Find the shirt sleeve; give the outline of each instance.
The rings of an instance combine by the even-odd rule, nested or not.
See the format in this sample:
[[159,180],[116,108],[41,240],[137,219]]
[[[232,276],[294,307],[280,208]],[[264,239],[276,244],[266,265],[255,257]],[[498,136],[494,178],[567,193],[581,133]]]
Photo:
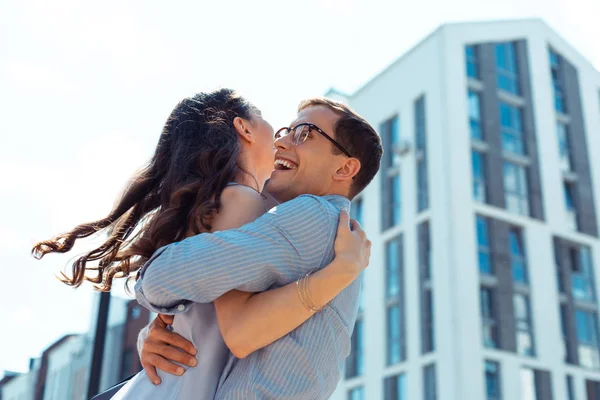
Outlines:
[[159,249],[143,267],[135,287],[138,302],[152,311],[161,313],[174,314],[185,311],[189,302],[209,303],[228,291],[235,289],[248,292],[260,292],[292,282],[301,275],[321,265],[327,244],[322,239],[328,228],[328,215],[322,199],[309,195],[304,195],[280,205],[251,223],[237,229],[197,235]]

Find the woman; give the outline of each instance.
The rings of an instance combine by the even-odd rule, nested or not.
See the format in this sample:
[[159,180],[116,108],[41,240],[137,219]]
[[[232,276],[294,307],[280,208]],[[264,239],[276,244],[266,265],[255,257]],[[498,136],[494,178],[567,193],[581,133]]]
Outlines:
[[[173,111],[164,128],[154,155],[149,164],[135,176],[111,213],[102,220],[77,226],[72,231],[36,245],[32,251],[39,257],[51,252],[68,252],[76,240],[106,229],[108,237],[102,245],[77,259],[72,266],[72,276],[62,275],[63,283],[77,287],[87,280],[93,282],[99,290],[109,291],[114,278],[133,278],[142,265],[158,248],[196,234],[239,227],[255,219],[266,211],[260,192],[264,183],[272,171],[274,162],[273,129],[262,117],[259,110],[232,90],[224,89],[209,93],[201,93],[180,102]],[[278,329],[272,330],[267,325],[256,326],[251,319],[239,316],[261,314],[260,302],[245,302],[250,297],[268,296],[270,311],[281,302],[289,301],[296,288],[294,284],[257,295],[236,291],[227,292],[212,304],[196,304],[174,318],[173,330],[191,341],[197,349],[196,366],[180,377],[162,374],[162,385],[155,386],[143,371],[118,392],[116,398],[152,399],[185,398],[212,399],[230,350],[238,357],[242,357],[277,340],[297,327],[310,317],[311,312],[276,321]],[[350,231],[346,220],[346,225],[341,224],[335,246],[337,256],[344,255],[313,275],[322,274],[334,264],[338,272],[342,259],[359,259],[363,269],[367,265],[370,245],[363,235]],[[344,289],[337,280],[316,279],[310,284],[315,305],[323,306]],[[88,261],[99,261],[97,268],[88,266]],[[86,271],[94,271],[96,276],[87,276]],[[297,296],[290,301],[303,301]],[[252,331],[252,336],[239,334]],[[356,261],[349,268],[356,269]]]

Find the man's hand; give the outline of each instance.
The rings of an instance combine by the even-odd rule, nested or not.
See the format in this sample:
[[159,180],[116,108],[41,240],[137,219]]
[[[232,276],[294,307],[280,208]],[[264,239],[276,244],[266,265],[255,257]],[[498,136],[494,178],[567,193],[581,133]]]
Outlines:
[[161,380],[157,373],[156,368],[174,375],[182,375],[184,372],[184,368],[174,363],[175,362],[192,367],[198,363],[194,356],[197,352],[192,343],[181,336],[168,330],[167,326],[173,324],[173,316],[160,314],[149,324],[147,337],[138,339],[143,342],[140,351],[140,361],[146,373],[152,382],[156,385],[160,384]]

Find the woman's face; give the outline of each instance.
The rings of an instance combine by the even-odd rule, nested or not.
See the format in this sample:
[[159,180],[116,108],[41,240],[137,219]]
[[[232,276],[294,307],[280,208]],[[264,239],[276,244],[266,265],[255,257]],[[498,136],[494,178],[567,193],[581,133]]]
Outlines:
[[275,151],[274,144],[274,129],[267,121],[263,119],[261,115],[254,115],[251,121],[256,139],[254,144],[255,150],[253,156],[253,167],[260,176],[255,177],[260,180],[262,185],[270,176],[274,165],[274,155]]

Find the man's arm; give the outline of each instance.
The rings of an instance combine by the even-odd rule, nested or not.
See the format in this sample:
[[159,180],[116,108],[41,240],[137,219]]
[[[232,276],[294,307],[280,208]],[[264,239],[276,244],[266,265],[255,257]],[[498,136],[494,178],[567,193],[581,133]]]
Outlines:
[[274,209],[253,222],[238,229],[208,234],[201,234],[162,248],[149,260],[142,270],[140,278],[136,284],[136,295],[141,304],[156,312],[174,314],[185,310],[189,301],[204,303],[213,301],[224,293],[234,289],[249,292],[265,291],[274,285],[279,286],[292,282],[305,273],[320,265],[327,244],[320,234],[327,229],[327,211],[321,204],[322,199],[313,196],[303,195]]

